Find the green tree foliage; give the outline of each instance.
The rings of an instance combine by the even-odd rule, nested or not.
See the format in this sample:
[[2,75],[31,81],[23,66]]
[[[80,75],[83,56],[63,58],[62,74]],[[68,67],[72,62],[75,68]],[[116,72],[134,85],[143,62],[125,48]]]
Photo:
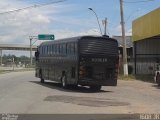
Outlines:
[[[3,64],[7,66],[8,65],[13,64],[13,61],[15,65],[25,65],[26,66],[30,64],[30,58],[26,56],[22,56],[18,57],[14,55],[9,55],[11,54],[8,55],[4,54],[2,58],[3,58]],[[34,61],[34,57],[33,60],[33,65],[35,62]]]

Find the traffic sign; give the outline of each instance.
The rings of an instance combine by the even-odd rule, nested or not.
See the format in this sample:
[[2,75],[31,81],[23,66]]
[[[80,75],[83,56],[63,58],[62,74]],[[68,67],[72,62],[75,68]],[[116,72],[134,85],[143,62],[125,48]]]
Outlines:
[[39,34],[38,37],[39,40],[54,40],[55,38],[55,36],[54,35],[46,34]]

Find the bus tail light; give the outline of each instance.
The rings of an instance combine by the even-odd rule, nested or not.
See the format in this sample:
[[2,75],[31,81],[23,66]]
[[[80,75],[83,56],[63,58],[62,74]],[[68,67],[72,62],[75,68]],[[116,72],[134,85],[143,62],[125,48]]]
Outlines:
[[80,77],[84,77],[86,74],[86,70],[84,66],[80,66],[79,75]]

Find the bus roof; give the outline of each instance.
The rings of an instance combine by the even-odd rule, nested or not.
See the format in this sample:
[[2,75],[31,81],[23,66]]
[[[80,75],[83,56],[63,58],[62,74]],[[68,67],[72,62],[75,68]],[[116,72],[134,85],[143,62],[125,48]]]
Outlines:
[[102,38],[111,40],[116,41],[118,40],[115,40],[115,39],[103,36],[76,36],[78,37],[74,37],[59,39],[51,41],[47,41],[40,44],[40,46],[43,45],[41,46],[45,45],[49,45],[53,43],[60,43],[73,42],[78,42],[78,40],[85,38]]

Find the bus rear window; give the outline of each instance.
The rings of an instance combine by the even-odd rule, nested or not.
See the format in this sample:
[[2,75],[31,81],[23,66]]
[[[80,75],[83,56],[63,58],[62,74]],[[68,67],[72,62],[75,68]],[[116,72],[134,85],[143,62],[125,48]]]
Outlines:
[[101,39],[89,38],[87,39],[82,39],[80,42],[80,53],[83,54],[96,54],[103,55],[101,54],[106,55],[117,55],[118,53],[118,45],[117,41],[110,39]]

